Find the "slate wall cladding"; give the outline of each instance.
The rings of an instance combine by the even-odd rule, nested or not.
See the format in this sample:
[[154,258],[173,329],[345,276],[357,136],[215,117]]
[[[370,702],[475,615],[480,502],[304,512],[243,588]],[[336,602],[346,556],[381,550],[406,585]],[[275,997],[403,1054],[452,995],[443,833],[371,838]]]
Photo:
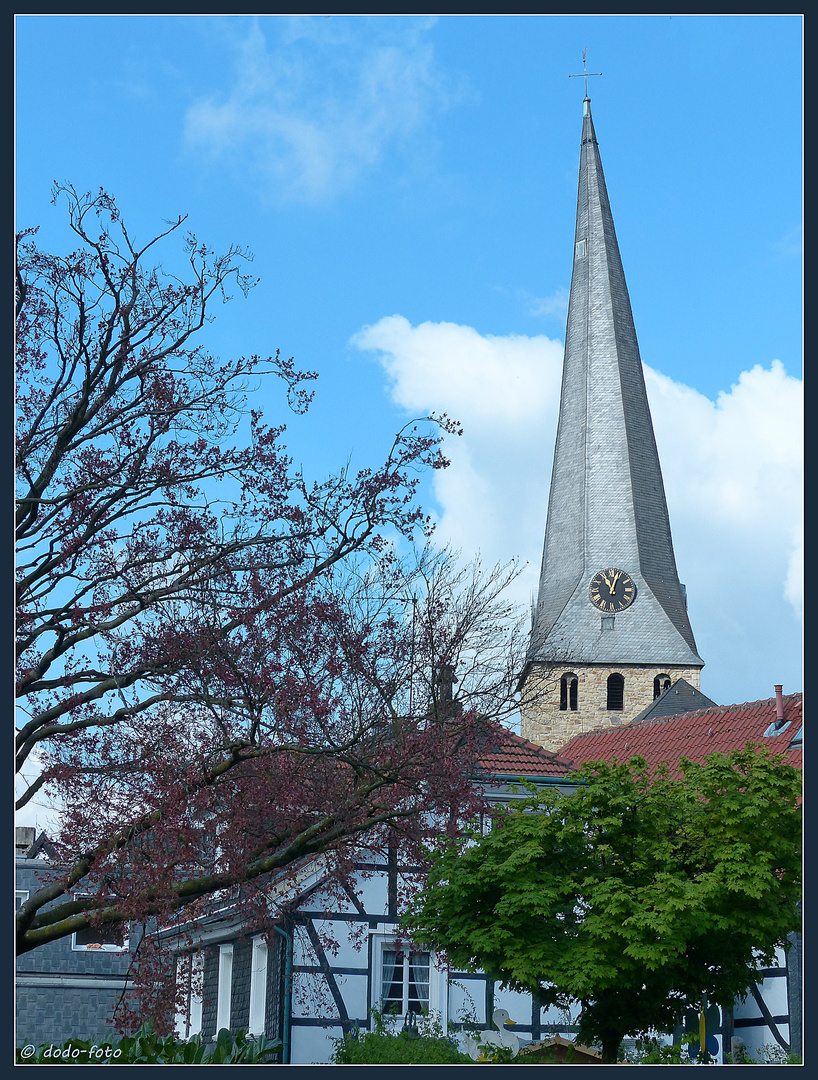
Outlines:
[[268,961],[265,1024],[265,1033],[270,1040],[284,1039],[284,988],[286,957],[286,942],[284,936],[272,930],[268,936]]
[[219,951],[218,946],[209,946],[204,949],[205,955],[202,1000],[202,1034],[203,1038],[215,1035],[218,985]]
[[[38,1045],[45,1042],[60,1044],[70,1038],[110,1041],[118,1036],[111,1023],[115,1008],[126,985],[125,978],[130,962],[130,953],[75,949],[70,936],[41,946],[19,957],[16,963],[17,980],[16,997],[16,1041],[19,1046],[26,1041]],[[55,874],[56,868],[44,861],[16,858],[15,889],[32,894]]]
[[249,940],[245,939],[234,942],[233,971],[233,980],[231,998],[231,1018],[230,1029],[234,1034],[241,1030],[247,1030],[249,1023],[249,1011],[252,945]]
[[[18,957],[16,970],[20,973],[89,974],[100,976],[125,975],[130,961],[129,953],[88,950],[77,950],[73,948],[73,938],[70,936],[42,946]],[[56,869],[45,863],[34,860],[16,859],[16,889],[32,894],[54,875]]]
[[17,1023],[16,1028],[16,1044],[20,1046],[28,1043],[38,1046],[44,1043],[59,1045],[70,1039],[92,1040],[99,1043],[116,1041],[120,1036],[111,1023],[114,1008],[120,992],[109,988],[105,989],[32,986],[18,986],[16,996]]

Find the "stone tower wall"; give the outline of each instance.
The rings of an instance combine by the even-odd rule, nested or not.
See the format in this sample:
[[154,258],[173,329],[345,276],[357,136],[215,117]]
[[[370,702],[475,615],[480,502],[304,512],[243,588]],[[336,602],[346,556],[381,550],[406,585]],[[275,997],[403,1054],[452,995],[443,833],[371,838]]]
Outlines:
[[[654,700],[654,678],[665,673],[672,683],[684,678],[695,689],[700,689],[700,667],[641,665],[566,665],[534,664],[527,673],[522,688],[521,712],[522,720],[521,735],[551,751],[558,751],[573,735],[601,728],[619,726],[630,722]],[[560,710],[560,683],[562,676],[570,672],[577,676],[577,710]],[[624,679],[623,710],[609,711],[607,707],[607,679],[613,673],[620,673]]]

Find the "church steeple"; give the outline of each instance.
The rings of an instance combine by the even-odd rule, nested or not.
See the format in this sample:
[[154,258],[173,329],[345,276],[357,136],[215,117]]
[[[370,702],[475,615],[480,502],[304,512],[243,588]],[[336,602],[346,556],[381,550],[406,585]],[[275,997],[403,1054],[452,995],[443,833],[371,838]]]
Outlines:
[[[698,688],[701,666],[676,569],[666,501],[632,314],[587,93],[584,102],[573,268],[565,344],[560,409],[538,598],[523,679],[523,735],[553,747],[565,742],[564,734],[631,719],[649,703],[659,682],[683,677]],[[562,686],[561,709],[558,704],[559,688],[547,689],[548,680],[565,682],[561,669],[574,690]]]

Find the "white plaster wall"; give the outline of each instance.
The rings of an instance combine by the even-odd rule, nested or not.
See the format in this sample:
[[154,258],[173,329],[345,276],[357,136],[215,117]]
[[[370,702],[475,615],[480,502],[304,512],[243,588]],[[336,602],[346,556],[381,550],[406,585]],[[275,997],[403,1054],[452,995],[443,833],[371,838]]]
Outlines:
[[292,1033],[290,1058],[292,1064],[323,1064],[328,1063],[335,1048],[334,1040],[342,1037],[341,1027],[330,1027],[293,1028]]

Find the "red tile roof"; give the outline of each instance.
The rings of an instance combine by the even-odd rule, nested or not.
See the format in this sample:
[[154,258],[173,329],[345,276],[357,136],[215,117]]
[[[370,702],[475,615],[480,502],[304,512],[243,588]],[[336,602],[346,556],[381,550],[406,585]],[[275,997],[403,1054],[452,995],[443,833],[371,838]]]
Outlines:
[[711,753],[743,748],[749,742],[756,742],[772,753],[785,753],[787,761],[800,768],[802,763],[802,750],[799,738],[797,747],[789,748],[800,732],[802,723],[802,693],[784,696],[784,719],[787,726],[779,733],[765,739],[764,734],[776,718],[776,703],[774,698],[755,702],[710,708],[623,725],[615,728],[589,732],[575,736],[559,752],[560,757],[569,760],[575,769],[588,761],[627,760],[638,755],[646,759],[648,765],[654,767],[665,760],[675,765],[682,756],[700,763]]
[[553,753],[534,743],[529,741],[498,725],[492,725],[492,736],[488,748],[480,757],[478,765],[481,772],[491,776],[506,777],[510,776],[527,778],[550,777],[564,778],[571,770],[571,764],[564,756]]

